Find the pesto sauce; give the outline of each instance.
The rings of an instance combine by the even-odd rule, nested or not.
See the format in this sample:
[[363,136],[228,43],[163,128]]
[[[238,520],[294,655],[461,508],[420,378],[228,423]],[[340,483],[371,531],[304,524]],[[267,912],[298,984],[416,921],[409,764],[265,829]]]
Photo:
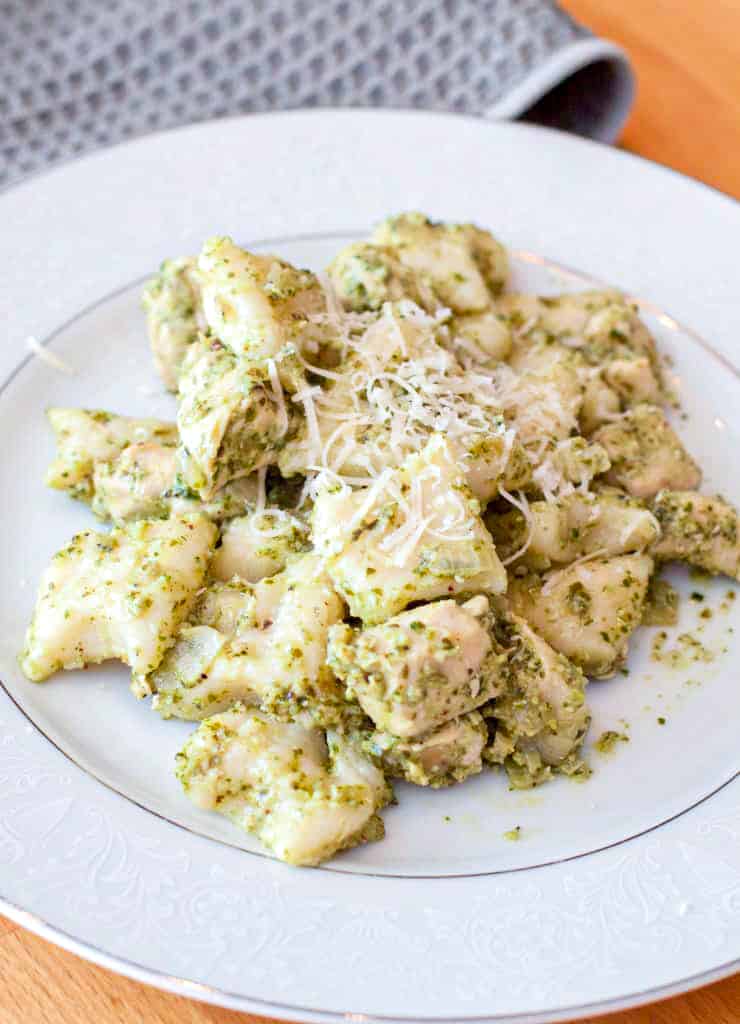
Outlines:
[[618,732],[613,730],[608,730],[602,733],[594,744],[594,748],[598,753],[606,756],[612,754],[615,750],[618,744],[629,742],[629,736],[625,733]]

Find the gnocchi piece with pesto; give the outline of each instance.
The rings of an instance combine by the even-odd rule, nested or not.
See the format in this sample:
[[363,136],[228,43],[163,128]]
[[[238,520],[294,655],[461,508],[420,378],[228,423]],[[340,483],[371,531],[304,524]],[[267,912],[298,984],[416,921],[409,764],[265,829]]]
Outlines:
[[218,529],[203,515],[192,515],[161,520],[136,522],[104,534],[88,530],[73,537],[55,556],[42,578],[33,619],[28,629],[20,663],[27,678],[40,683],[61,669],[75,669],[117,658],[131,667],[133,690],[140,689],[147,674],[156,669],[173,643],[180,623],[186,619],[206,574]]
[[283,570],[291,557],[309,550],[309,528],[305,521],[288,511],[280,508],[267,508],[262,510],[256,509],[230,519],[223,525],[220,541],[211,564],[211,574],[214,579],[229,581],[235,576],[250,583],[255,583]]
[[645,357],[656,374],[658,363],[655,342],[639,316],[638,309],[617,290],[607,289],[600,291],[588,291],[551,297],[519,294],[503,295],[498,305],[500,312],[507,318],[519,341],[529,345],[551,345],[555,343],[566,346],[579,353],[590,366],[608,366],[616,360],[628,361]]
[[461,315],[482,313],[491,307],[492,301],[503,289],[508,278],[509,268],[506,250],[490,233],[470,224],[449,224],[433,221],[422,213],[408,213],[388,218],[375,229],[368,242],[354,244],[341,252],[330,267],[332,281],[341,299],[349,308],[357,311],[380,308],[384,302],[407,297],[431,312],[443,306]]
[[659,575],[663,562],[678,561],[740,580],[739,512],[722,498],[698,493],[702,473],[675,430],[657,346],[633,300],[612,288],[546,296],[513,292],[506,247],[484,228],[408,212],[388,217],[365,238],[343,248],[324,271],[296,267],[277,255],[247,251],[225,234],[209,238],[197,255],[164,260],[142,298],[151,353],[173,407],[168,421],[89,409],[52,408],[48,415],[57,445],[46,483],[84,502],[110,532],[82,530],[58,553],[45,573],[19,663],[30,681],[113,658],[131,667],[133,692],[163,718],[195,723],[175,766],[185,794],[202,810],[219,812],[287,863],[309,866],[384,835],[383,808],[412,785],[434,790],[497,771],[514,789],[587,776],[588,682],[616,674],[639,625],[676,622],[678,594]]
[[473,711],[447,722],[423,736],[404,739],[385,732],[374,732],[365,743],[365,749],[378,758],[384,771],[392,778],[399,778],[416,785],[439,788],[459,783],[483,770],[483,753],[489,737],[486,721],[478,711]]
[[90,502],[94,491],[93,477],[96,464],[115,459],[128,446],[147,442],[162,445],[176,445],[178,438],[177,425],[157,419],[124,416],[102,410],[65,408],[51,408],[46,413],[55,438],[56,455],[47,472],[46,483],[49,487],[68,492],[72,497]]
[[237,357],[273,359],[288,346],[311,350],[323,342],[322,328],[315,318],[326,311],[326,301],[324,293],[315,275],[311,271],[299,269],[275,256],[252,253],[239,247],[229,237],[214,237],[206,242],[198,258],[197,264],[202,300],[203,315],[212,337],[216,338]]
[[251,585],[237,576],[227,583],[215,582],[207,587],[171,650],[149,678],[149,685],[154,695],[154,708],[163,716],[197,721],[238,701],[256,704],[277,713],[310,706],[317,716],[339,715],[340,692],[326,666],[328,629],[342,618],[343,607],[318,557],[310,554],[297,558],[284,571]]
[[701,484],[701,471],[684,447],[678,436],[669,423],[662,409],[648,404],[641,404],[630,410],[616,420],[601,427],[593,436],[593,440],[600,443],[608,454],[611,466],[606,476],[608,482],[641,499],[650,499],[663,489],[694,490]]
[[494,641],[504,655],[500,675],[502,691],[489,711],[492,721],[491,738],[482,755],[489,763],[503,765],[513,788],[525,789],[549,779],[553,773],[582,776],[587,770],[580,756],[580,748],[591,720],[585,700],[586,677],[579,668],[545,641],[526,620],[514,614],[499,614],[495,624]]
[[101,520],[109,519],[117,525],[136,519],[166,518],[172,514],[184,514],[188,512],[202,512],[216,523],[245,514],[257,501],[258,487],[255,475],[232,480],[216,491],[209,501],[203,501],[191,490],[184,485],[178,474],[176,449],[153,442],[130,444],[112,461],[96,462],[93,473],[91,509]]
[[480,706],[495,696],[497,689],[497,664],[490,635],[490,615],[487,598],[479,595],[462,605],[450,600],[427,604],[401,614],[381,625],[360,629],[342,624],[330,628],[328,657],[330,666],[346,688],[348,696],[355,698],[378,729],[402,738],[418,737]]
[[329,275],[332,286],[346,308],[358,313],[373,310],[380,310],[385,303],[409,299],[419,304],[424,304],[416,278],[403,264],[395,248],[368,242],[351,243],[338,254],[328,268]]
[[488,232],[472,224],[456,224],[435,222],[422,213],[405,213],[389,218],[377,226],[370,239],[380,245],[389,245],[395,249],[401,262],[432,292],[441,304],[460,314],[480,312],[489,307],[491,298],[501,293],[508,279],[509,265],[506,249]]
[[661,528],[655,515],[639,501],[615,490],[606,490],[595,493],[576,491],[559,499],[531,501],[529,505],[529,522],[520,510],[513,509],[502,514],[489,513],[486,523],[503,555],[513,554],[512,561],[542,572],[556,565],[565,565],[594,554],[608,557],[646,550],[661,536]]
[[157,275],[148,283],[143,292],[142,301],[146,313],[149,338],[155,367],[168,391],[176,392],[181,368],[190,346],[208,328],[203,311],[200,281],[195,259],[191,258],[164,260]]
[[648,554],[633,554],[608,558],[596,557],[569,565],[541,576],[534,575],[512,578],[506,599],[512,611],[524,619],[552,646],[582,668],[589,675],[599,678],[612,676],[625,660],[630,636],[641,622],[648,586],[654,567],[653,559]]
[[287,404],[279,379],[271,380],[268,369],[255,363],[244,364],[223,347],[200,343],[192,346],[180,378],[177,429],[179,434],[178,469],[185,484],[204,500],[209,500],[225,485],[275,462],[278,453],[294,431],[296,418],[293,406]]
[[660,533],[650,551],[660,561],[683,561],[713,574],[722,574],[740,581],[740,517],[737,510],[719,496],[705,496],[692,491],[675,491],[663,490],[654,498],[652,509],[660,525]]
[[391,793],[383,774],[351,739],[331,731],[325,732],[305,718],[287,723],[258,710],[235,704],[228,712],[205,719],[177,756],[177,775],[187,795],[199,807],[224,814],[243,830],[255,833],[265,846],[282,860],[295,865],[314,865],[358,843],[383,838],[384,826],[377,812],[390,801]]
[[315,546],[327,555],[327,570],[336,587],[349,606],[350,613],[370,625],[384,621],[415,602],[468,592],[501,593],[506,587],[506,572],[480,516],[480,504],[471,494],[447,440],[436,434],[419,454],[409,456],[397,470],[387,470],[370,488],[352,490],[327,486],[318,494],[313,512],[313,537]]

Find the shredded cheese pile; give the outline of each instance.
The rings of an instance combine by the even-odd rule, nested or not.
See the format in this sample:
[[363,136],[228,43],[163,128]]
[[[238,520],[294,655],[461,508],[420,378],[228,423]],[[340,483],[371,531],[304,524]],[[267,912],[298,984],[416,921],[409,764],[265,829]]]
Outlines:
[[[307,461],[314,469],[329,470],[340,475],[350,458],[372,480],[390,463],[399,464],[410,451],[418,450],[433,432],[442,433],[453,442],[459,441],[463,450],[478,437],[498,434],[504,439],[506,456],[513,444],[514,432],[507,428],[502,413],[502,395],[495,373],[481,368],[465,367],[434,336],[441,319],[430,317],[411,302],[402,302],[395,309],[387,304],[379,316],[357,336],[357,324],[339,330],[344,348],[343,370],[336,372],[303,365],[328,381],[327,386],[305,386],[294,398],[303,404],[306,420]],[[359,483],[356,472],[342,476],[348,481]]]
[[[378,542],[378,553],[398,568],[407,565],[423,539],[431,539],[447,543],[464,542],[473,539],[470,510],[461,494],[447,490],[442,493],[436,488],[442,472],[438,466],[428,465],[403,483],[392,467],[386,467],[361,494],[340,480],[337,494],[345,497],[353,493],[361,497],[350,518],[340,525],[342,536],[351,536],[357,529],[370,525],[387,506],[396,506],[388,520],[395,526]],[[326,484],[336,485],[337,475],[327,470],[317,477],[315,486],[317,493]]]
[[[546,459],[551,436],[566,436],[578,426],[574,403],[566,403],[555,382],[537,373],[520,373],[504,362],[485,364],[483,353],[471,342],[455,334],[448,325],[450,310],[441,309],[431,316],[410,300],[384,306],[380,315],[343,311],[329,280],[322,279],[327,311],[311,318],[330,327],[338,345],[341,370],[320,367],[299,356],[300,364],[322,383],[301,387],[292,400],[301,403],[305,417],[305,467],[310,472],[331,471],[346,483],[368,486],[388,464],[398,465],[409,452],[417,450],[437,431],[457,445],[463,464],[477,441],[496,434],[503,442],[501,465],[505,468],[515,440],[520,442],[533,466],[538,467]],[[552,470],[544,470],[543,490],[548,501],[563,488],[552,480]]]

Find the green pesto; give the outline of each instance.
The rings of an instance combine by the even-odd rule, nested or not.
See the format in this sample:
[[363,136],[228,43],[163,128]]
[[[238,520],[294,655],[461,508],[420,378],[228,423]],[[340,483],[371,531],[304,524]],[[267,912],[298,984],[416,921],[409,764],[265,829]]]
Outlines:
[[483,765],[481,754],[488,737],[488,730],[484,719],[478,712],[474,711],[444,724],[437,730],[412,740],[404,740],[389,733],[373,732],[366,737],[362,748],[374,758],[388,776],[402,779],[416,785],[439,788],[457,784],[482,771]]
[[512,789],[527,789],[546,781],[555,773],[581,778],[587,777],[588,769],[580,757],[580,749],[590,721],[585,701],[585,677],[577,666],[553,650],[525,626],[514,620],[502,617],[496,619],[494,634],[497,651],[504,657],[498,670],[502,689],[492,704],[482,710],[495,723],[489,744],[484,752],[484,759],[490,763],[504,765]]
[[315,728],[309,723],[285,721],[237,702],[230,711],[204,720],[176,757],[176,773],[186,793],[201,806],[207,806],[225,815],[237,826],[256,835],[282,859],[294,864],[314,864],[358,843],[380,839],[384,835],[383,824],[377,813],[393,796],[381,773],[365,760],[353,740]]
[[194,259],[190,259],[164,260],[157,275],[146,284],[142,296],[142,304],[146,313],[149,336],[156,366],[169,390],[176,391],[178,378],[189,347],[198,339],[200,329],[204,326],[200,312],[200,291]]
[[655,547],[656,557],[665,560],[676,559],[686,561],[697,569],[713,574],[723,573],[737,579],[740,574],[740,536],[737,510],[719,496],[711,497],[687,491],[673,491],[663,490],[655,499],[653,510],[661,525],[662,537]]
[[667,581],[655,575],[650,580],[641,622],[646,626],[672,626],[678,622],[679,614],[679,592]]
[[653,640],[651,651],[652,659],[674,669],[682,670],[697,662],[710,663],[716,659],[716,653],[710,650],[688,631],[677,636],[675,644],[671,647],[667,647],[668,635],[665,631],[660,631]]
[[601,734],[594,744],[594,749],[599,753],[603,755],[608,755],[613,753],[619,743],[625,743],[629,742],[629,736],[625,733],[612,730],[607,730]]

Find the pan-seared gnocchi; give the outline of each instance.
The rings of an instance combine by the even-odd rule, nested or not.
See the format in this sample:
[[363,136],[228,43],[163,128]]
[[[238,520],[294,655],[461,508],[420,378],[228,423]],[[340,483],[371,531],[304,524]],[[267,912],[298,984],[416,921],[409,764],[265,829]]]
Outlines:
[[177,424],[154,419],[123,416],[102,410],[57,408],[50,408],[47,413],[48,419],[54,433],[56,445],[56,455],[47,472],[46,482],[49,487],[66,491],[73,497],[89,502],[94,492],[93,477],[96,464],[116,459],[129,445],[147,443],[172,446],[178,442]]
[[599,428],[593,436],[593,440],[599,442],[607,452],[611,465],[606,477],[607,481],[638,498],[649,499],[663,489],[692,490],[698,487],[701,481],[701,470],[685,449],[661,408],[647,404],[639,404],[614,421]]
[[493,771],[505,773],[512,788],[528,788],[559,777],[587,778],[588,681],[613,676],[624,664],[633,632],[642,624],[677,620],[676,592],[657,575],[663,562],[678,561],[740,579],[738,512],[722,498],[697,493],[702,473],[673,426],[660,356],[636,303],[612,288],[548,296],[512,292],[507,250],[491,233],[471,223],[446,223],[412,212],[389,216],[364,239],[342,248],[322,274],[243,247],[224,235],[207,240],[197,255],[166,260],[146,287],[143,299],[153,363],[173,397],[170,420],[132,417],[93,409],[52,408],[48,413],[57,448],[46,483],[86,503],[111,532],[83,530],[58,552],[44,576],[19,664],[32,681],[112,658],[130,666],[133,692],[164,718],[196,723],[177,759],[176,773],[187,796],[200,808],[221,813],[288,863],[309,866],[385,834],[380,811],[409,785],[438,789]]
[[316,547],[327,554],[327,569],[338,591],[346,601],[351,613],[368,625],[384,621],[414,602],[467,592],[500,593],[506,588],[506,575],[490,535],[480,518],[480,505],[472,495],[454,457],[452,448],[442,436],[436,434],[418,455],[411,455],[395,470],[388,470],[370,488],[350,491],[327,486],[317,497],[313,518],[313,536]]
[[201,808],[218,811],[231,819],[238,826],[253,833],[282,860],[297,865],[314,865],[358,843],[380,839],[384,833],[383,822],[376,813],[390,800],[390,791],[383,774],[349,738],[330,731],[325,733],[304,715],[289,723],[237,703],[228,711],[205,720],[186,743],[177,760],[177,774],[188,796]]
[[147,318],[147,323],[154,364],[168,390],[176,393],[181,368],[189,347],[207,327],[202,304],[201,286],[196,261],[192,257],[164,261],[158,273],[145,287],[142,299]]
[[554,772],[581,776],[586,769],[579,755],[580,747],[591,719],[585,702],[586,677],[579,668],[551,646],[523,619],[507,612],[497,617],[493,635],[496,646],[504,654],[500,672],[501,692],[490,710],[492,733],[483,755],[489,763],[504,765],[513,788],[528,788],[551,777]]
[[217,533],[216,527],[202,514],[136,522],[104,534],[89,530],[76,535],[54,557],[41,582],[35,614],[27,632],[20,665],[30,680],[42,681],[61,669],[75,669],[117,657],[131,667],[134,689],[140,687],[145,676],[157,668],[169,647],[174,643],[178,626],[187,616],[207,572]]
[[489,701],[497,692],[496,661],[490,635],[490,613],[487,599],[479,594],[461,606],[453,600],[433,602],[403,613],[382,624],[363,629],[354,629],[346,624],[332,627],[329,633],[329,664],[345,686],[347,694],[356,700],[378,728],[399,737],[419,737]]
[[231,706],[236,701],[257,704],[276,713],[300,709],[309,702],[316,715],[333,715],[342,695],[326,665],[329,627],[341,619],[343,607],[318,557],[310,554],[298,558],[282,572],[251,585],[235,576],[229,583],[217,582],[206,588],[175,643],[148,680],[154,699],[154,707],[162,716],[198,720]]
[[383,769],[391,778],[399,778],[416,785],[438,788],[458,783],[484,770],[483,753],[489,737],[486,721],[478,711],[473,711],[449,721],[423,736],[404,739],[385,732],[375,731],[365,742],[364,748],[378,758]]
[[512,578],[506,599],[512,611],[522,617],[554,648],[568,657],[588,674],[598,678],[612,675],[625,659],[630,636],[641,622],[649,582],[654,566],[652,558],[644,553],[607,558],[599,557],[581,561],[546,574]]

